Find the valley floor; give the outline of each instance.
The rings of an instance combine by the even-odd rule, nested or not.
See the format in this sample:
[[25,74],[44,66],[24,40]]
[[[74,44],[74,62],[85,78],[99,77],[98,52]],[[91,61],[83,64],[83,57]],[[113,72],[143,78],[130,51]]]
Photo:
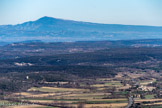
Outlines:
[[147,108],[147,107],[154,108],[159,108],[162,104],[162,99],[161,94],[159,94],[158,84],[161,84],[162,82],[157,79],[154,77],[151,78],[143,72],[139,73],[133,72],[135,73],[120,72],[122,73],[118,73],[115,77],[111,78],[104,78],[88,79],[84,79],[73,82],[41,82],[45,84],[43,85],[45,86],[37,87],[33,87],[27,90],[28,91],[14,93],[4,96],[4,100],[0,100],[0,105],[9,108],[60,108],[58,107],[65,108],[125,108],[130,102],[129,98],[132,97],[133,99],[130,106],[134,107],[138,107]]

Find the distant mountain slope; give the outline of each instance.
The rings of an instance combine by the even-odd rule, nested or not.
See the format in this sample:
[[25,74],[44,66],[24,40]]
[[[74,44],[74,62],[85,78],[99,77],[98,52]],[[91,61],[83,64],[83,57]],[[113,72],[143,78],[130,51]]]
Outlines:
[[19,41],[34,40],[38,40],[51,42],[56,41],[77,41],[96,40],[115,40],[136,39],[153,39],[162,38],[162,27],[144,26],[121,25],[113,24],[101,24],[85,22],[74,21],[70,20],[66,20],[49,17],[43,17],[35,21],[31,21],[16,25],[4,25],[0,26],[0,41],[14,42]]

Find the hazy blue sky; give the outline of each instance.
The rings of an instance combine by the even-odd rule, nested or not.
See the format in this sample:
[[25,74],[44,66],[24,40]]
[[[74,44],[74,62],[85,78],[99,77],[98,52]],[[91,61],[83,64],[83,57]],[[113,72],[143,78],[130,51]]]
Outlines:
[[102,23],[113,24],[121,24],[142,25],[153,25],[162,26],[162,0],[0,0],[0,25],[7,24],[15,24],[20,23],[31,20],[35,20],[41,17],[45,16],[49,16],[59,18],[83,21]]

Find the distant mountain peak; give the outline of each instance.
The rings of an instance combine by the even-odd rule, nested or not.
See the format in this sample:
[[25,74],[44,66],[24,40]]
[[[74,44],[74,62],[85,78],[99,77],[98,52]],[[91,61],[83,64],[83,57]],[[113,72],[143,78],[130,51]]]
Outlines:
[[62,20],[60,19],[55,18],[51,17],[45,16],[37,20],[36,21],[36,22],[41,23],[46,23],[47,25],[47,23],[51,24],[56,23],[56,22]]
[[155,39],[162,38],[162,27],[142,26],[121,25],[117,24],[106,24],[94,23],[78,21],[62,19],[45,16],[35,21],[31,21],[16,25],[11,26],[5,25],[7,26],[0,26],[0,37],[4,37],[0,39],[0,41],[5,41],[9,42],[13,41],[14,42],[18,41],[35,40],[48,41],[46,42],[57,41],[74,41],[95,40],[117,40],[138,39]]
[[45,17],[41,17],[41,18],[37,20],[52,20],[57,19],[52,17],[47,16],[43,16]]

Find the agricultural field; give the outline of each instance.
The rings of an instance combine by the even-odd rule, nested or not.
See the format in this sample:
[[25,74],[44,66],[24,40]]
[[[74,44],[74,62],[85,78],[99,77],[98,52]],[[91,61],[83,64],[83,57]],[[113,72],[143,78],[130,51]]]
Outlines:
[[[10,108],[63,108],[61,107],[70,108],[104,108],[110,107],[113,108],[124,108],[131,102],[130,97],[133,97],[133,101],[132,105],[137,106],[139,105],[144,107],[148,106],[149,107],[157,107],[162,105],[162,99],[157,96],[155,84],[161,83],[161,81],[159,81],[154,78],[139,79],[139,77],[145,73],[139,74],[139,75],[136,72],[134,78],[130,77],[129,73],[126,77],[125,74],[127,73],[123,72],[125,73],[120,73],[114,77],[108,78],[85,79],[80,80],[82,81],[66,82],[44,82],[43,86],[36,87],[32,87],[28,89],[25,91],[13,93],[5,96],[5,97],[7,101],[1,101],[1,103],[5,104],[5,107]],[[11,98],[8,101],[7,98]],[[130,74],[133,75],[133,73]]]
[[[153,107],[162,105],[162,98],[158,98],[156,92],[152,92],[153,88],[157,89],[156,88],[153,84],[160,83],[155,78],[145,79],[140,80],[138,76],[144,75],[143,74],[143,73],[138,75],[136,72],[133,80],[129,73],[128,76],[125,76],[126,73],[120,73],[114,77],[110,78],[106,78],[86,79],[82,79],[81,81],[71,82],[44,82],[44,86],[50,84],[50,86],[31,87],[27,90],[22,92],[18,92],[7,95],[4,97],[7,98],[12,97],[12,99],[7,101],[0,101],[3,103],[9,108],[58,108],[62,107],[73,108],[95,108],[93,107],[101,108],[105,108],[109,107],[114,108],[124,108],[130,103],[129,96],[133,96],[134,105],[140,105],[144,107],[147,106],[155,106]],[[11,104],[7,106],[8,103],[13,103],[17,106],[15,106]],[[150,89],[145,89],[145,87],[149,88]]]
[[[33,87],[29,89],[25,92],[19,92],[11,94],[10,97],[14,97],[15,100],[19,100],[24,103],[32,103],[37,104],[35,105],[32,105],[29,107],[34,108],[38,108],[36,107],[44,108],[45,105],[55,106],[62,107],[60,106],[75,107],[84,106],[85,108],[98,107],[106,107],[119,108],[127,106],[128,102],[128,100],[126,96],[127,92],[124,92],[118,91],[116,88],[114,92],[114,87],[118,88],[123,87],[125,87],[118,81],[112,80],[110,81],[102,79],[96,79],[96,80],[94,83],[94,84],[88,86],[88,85],[82,83],[80,88],[68,88],[63,86],[66,86],[66,83],[61,86],[63,87],[49,87],[45,86],[41,87]],[[17,108],[26,108],[25,106],[21,105]],[[114,97],[113,98],[114,94],[118,96],[120,97]],[[106,90],[110,90],[110,92],[109,92]],[[42,104],[44,105],[41,105],[40,104],[40,102]],[[11,108],[15,108],[13,107],[8,107]]]

